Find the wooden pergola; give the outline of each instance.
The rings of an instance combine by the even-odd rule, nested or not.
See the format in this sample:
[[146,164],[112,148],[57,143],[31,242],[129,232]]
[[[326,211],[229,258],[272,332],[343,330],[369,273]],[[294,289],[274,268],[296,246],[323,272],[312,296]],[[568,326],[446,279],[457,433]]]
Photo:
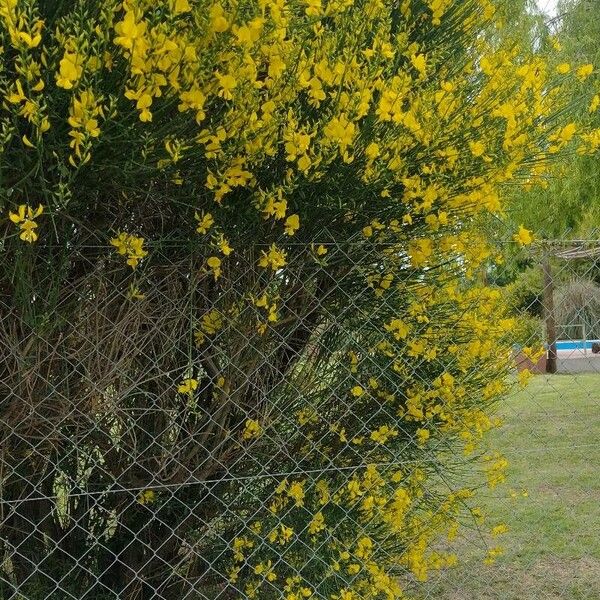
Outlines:
[[583,240],[575,240],[568,242],[570,247],[563,249],[550,250],[544,249],[542,264],[543,276],[543,307],[546,336],[548,347],[546,367],[546,373],[556,373],[557,369],[557,341],[556,320],[554,302],[554,277],[550,260],[551,257],[562,260],[592,259],[600,258],[600,246],[584,247],[592,242]]

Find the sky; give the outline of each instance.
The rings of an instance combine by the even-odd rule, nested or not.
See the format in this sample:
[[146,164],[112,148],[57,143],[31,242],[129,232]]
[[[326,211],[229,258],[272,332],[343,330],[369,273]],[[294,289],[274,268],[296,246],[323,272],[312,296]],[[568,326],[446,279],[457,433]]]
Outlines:
[[537,3],[540,8],[550,16],[555,16],[556,12],[557,4],[558,0],[537,0]]

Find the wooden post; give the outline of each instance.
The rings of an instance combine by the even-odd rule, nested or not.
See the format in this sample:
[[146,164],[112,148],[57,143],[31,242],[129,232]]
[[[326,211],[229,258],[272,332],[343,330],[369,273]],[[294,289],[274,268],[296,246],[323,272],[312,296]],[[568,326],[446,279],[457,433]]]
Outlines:
[[548,347],[548,351],[546,365],[546,373],[556,373],[557,369],[556,321],[554,305],[554,286],[553,275],[549,257],[547,254],[543,260],[543,302],[546,337]]

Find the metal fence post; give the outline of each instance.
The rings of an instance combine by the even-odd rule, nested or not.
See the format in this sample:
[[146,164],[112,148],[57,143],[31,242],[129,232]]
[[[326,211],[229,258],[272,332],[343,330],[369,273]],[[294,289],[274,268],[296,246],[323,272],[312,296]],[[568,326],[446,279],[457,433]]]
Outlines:
[[557,369],[556,321],[554,305],[554,286],[552,270],[548,254],[545,255],[542,264],[544,279],[543,299],[544,309],[544,316],[548,349],[546,368],[546,373],[556,373]]

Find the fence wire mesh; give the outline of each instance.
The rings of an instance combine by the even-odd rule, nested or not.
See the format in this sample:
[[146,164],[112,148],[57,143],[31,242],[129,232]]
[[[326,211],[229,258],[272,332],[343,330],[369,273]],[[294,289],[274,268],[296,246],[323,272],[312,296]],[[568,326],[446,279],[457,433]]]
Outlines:
[[[508,332],[516,365],[462,360],[467,344],[487,344],[464,334],[474,318],[493,320],[494,305],[465,290],[441,301],[448,266],[445,256],[440,259],[437,288],[401,258],[392,277],[384,265],[388,251],[361,235],[333,244],[324,231],[312,244],[286,244],[286,265],[278,265],[271,245],[236,248],[233,260],[207,268],[202,252],[186,246],[155,246],[137,270],[123,268],[123,261],[104,244],[69,249],[65,260],[38,261],[28,277],[11,267],[4,267],[0,325],[0,599],[115,599],[320,598],[346,600],[362,598],[599,598],[598,432],[600,428],[596,383],[600,381],[600,275],[596,258],[600,242],[549,243],[525,250],[506,244],[509,267],[488,268],[481,277],[507,301],[509,313],[519,318]],[[469,422],[475,408],[487,409],[485,388],[498,376],[512,391],[498,412],[506,424],[491,435],[511,464],[507,486],[481,486],[480,476],[492,477],[505,466],[501,455],[483,450],[468,458],[457,446],[490,427]],[[513,381],[526,379],[539,372],[524,391],[514,391]],[[484,497],[475,504],[469,501],[476,490]]]

